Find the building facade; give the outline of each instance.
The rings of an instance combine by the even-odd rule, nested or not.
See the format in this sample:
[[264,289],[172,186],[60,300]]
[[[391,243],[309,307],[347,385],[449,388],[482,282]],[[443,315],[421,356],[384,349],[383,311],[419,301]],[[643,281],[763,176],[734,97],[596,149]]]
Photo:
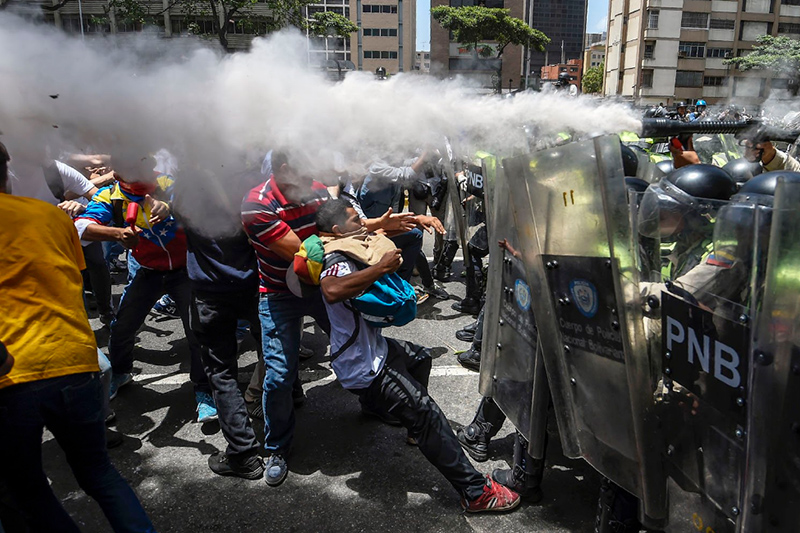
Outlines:
[[584,53],[583,62],[583,73],[585,74],[588,69],[600,66],[604,64],[605,59],[606,43],[603,41],[598,41],[587,47]]
[[563,72],[568,72],[570,79],[570,84],[575,85],[580,91],[582,81],[583,67],[582,60],[578,59],[572,59],[566,63],[549,65],[545,66],[540,69],[542,83],[552,83],[558,80],[559,75]]
[[797,0],[610,0],[604,88],[604,95],[622,95],[644,105],[662,102],[670,106],[681,99],[690,103],[703,99],[712,104],[732,99],[741,105],[757,106],[773,92],[788,88],[789,80],[764,71],[743,72],[724,64],[724,59],[746,55],[760,35],[784,35],[800,37],[800,4]]
[[565,63],[572,59],[582,59],[585,50],[587,5],[587,0],[531,0],[532,4],[531,26],[545,33],[551,40],[544,53],[540,52],[533,52],[530,57],[531,67],[531,72],[540,72],[541,67],[557,63]]
[[415,61],[414,70],[424,74],[430,73],[431,59],[431,55],[430,51],[417,51],[416,54]]
[[[346,62],[351,60],[357,69],[373,71],[382,66],[389,74],[414,70],[416,39],[416,0],[366,0],[366,4],[360,0],[316,0],[304,8],[306,17],[312,17],[319,12],[333,11],[349,18],[360,27],[359,32],[348,37],[329,36],[320,38],[309,37],[309,63],[316,65],[332,60]],[[144,3],[150,13],[160,13],[151,25],[144,28],[139,25],[128,24],[118,18],[113,7],[109,8],[108,0],[81,0],[81,2],[71,2],[54,12],[44,12],[44,18],[67,32],[81,34],[81,11],[83,18],[83,33],[88,36],[105,33],[124,33],[148,31],[170,38],[196,34],[203,35],[213,42],[216,38],[211,16],[184,13],[180,4],[170,0],[155,0]],[[268,33],[272,14],[265,0],[260,0],[248,8],[249,20],[237,16],[228,21],[228,48],[232,50],[247,49],[254,38]],[[39,0],[30,3],[32,9],[44,4],[57,5],[58,0]]]

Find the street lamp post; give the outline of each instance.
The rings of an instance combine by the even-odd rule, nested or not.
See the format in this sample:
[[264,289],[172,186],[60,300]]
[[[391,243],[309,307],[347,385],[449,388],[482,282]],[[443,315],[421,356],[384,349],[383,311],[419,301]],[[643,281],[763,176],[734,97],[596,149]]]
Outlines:
[[82,11],[82,5],[81,0],[78,0],[79,16],[80,20],[81,36],[83,41],[85,39],[84,30],[84,23]]

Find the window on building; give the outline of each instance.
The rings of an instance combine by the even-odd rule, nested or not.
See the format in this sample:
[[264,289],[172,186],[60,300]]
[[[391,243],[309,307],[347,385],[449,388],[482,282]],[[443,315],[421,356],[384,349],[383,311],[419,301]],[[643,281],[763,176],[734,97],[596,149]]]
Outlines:
[[725,85],[725,78],[721,76],[704,76],[703,81],[703,86],[710,87],[719,87]]
[[760,36],[771,33],[771,26],[768,22],[752,21],[742,21],[742,23],[740,39],[746,41],[756,41]]
[[778,28],[778,34],[800,34],[800,24],[794,23],[779,23]]
[[786,5],[800,5],[800,0],[781,0],[781,4]]
[[710,29],[718,29],[731,30],[735,28],[735,19],[718,19],[712,18],[710,21]]
[[648,11],[647,29],[658,29],[659,18],[660,10],[652,9]]
[[707,29],[709,25],[709,13],[693,12],[683,12],[681,23],[681,27],[685,29]]
[[732,54],[732,49],[728,48],[708,48],[706,53],[707,53],[706,57],[711,58],[729,58]]
[[644,59],[654,59],[654,52],[656,44],[655,41],[646,41],[644,47]]
[[450,0],[450,7],[457,7],[482,6],[490,8],[504,8],[504,0]]
[[680,57],[697,58],[701,58],[705,56],[705,43],[701,42],[681,42],[680,41],[678,51]]
[[778,90],[789,90],[789,84],[790,80],[787,78],[774,78],[771,82],[771,88]]
[[703,71],[682,71],[678,70],[676,73],[676,78],[675,87],[701,87],[703,82]]
[[642,77],[641,86],[644,88],[652,88],[653,84],[653,80],[654,70],[650,69],[642,69]]

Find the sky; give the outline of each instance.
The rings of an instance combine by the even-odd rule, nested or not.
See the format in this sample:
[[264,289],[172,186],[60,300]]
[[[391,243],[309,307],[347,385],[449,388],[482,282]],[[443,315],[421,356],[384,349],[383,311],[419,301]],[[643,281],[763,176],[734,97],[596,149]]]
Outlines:
[[[417,0],[417,50],[430,50],[430,0]],[[586,29],[588,33],[601,33],[606,31],[608,6],[608,0],[588,0],[587,28]]]

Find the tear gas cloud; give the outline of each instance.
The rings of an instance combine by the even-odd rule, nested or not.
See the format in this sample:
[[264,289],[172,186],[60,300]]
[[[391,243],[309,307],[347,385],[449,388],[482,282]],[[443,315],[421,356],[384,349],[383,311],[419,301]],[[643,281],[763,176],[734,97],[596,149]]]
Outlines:
[[0,137],[14,158],[41,159],[47,146],[52,156],[65,152],[110,152],[115,159],[134,158],[166,149],[175,157],[181,181],[202,172],[220,179],[248,159],[258,165],[267,149],[300,150],[318,174],[334,166],[327,154],[341,152],[348,168],[364,168],[370,159],[403,160],[414,150],[448,136],[464,155],[478,148],[508,154],[524,149],[523,125],[534,125],[542,134],[570,130],[582,133],[600,133],[639,129],[640,123],[633,112],[622,104],[601,104],[590,98],[567,98],[556,94],[526,93],[511,99],[479,96],[462,80],[439,80],[429,76],[399,75],[379,83],[369,72],[351,72],[343,82],[333,83],[308,67],[306,38],[295,31],[285,31],[255,41],[250,51],[227,55],[190,38],[105,37],[81,41],[46,25],[31,23],[5,13],[0,16]]

